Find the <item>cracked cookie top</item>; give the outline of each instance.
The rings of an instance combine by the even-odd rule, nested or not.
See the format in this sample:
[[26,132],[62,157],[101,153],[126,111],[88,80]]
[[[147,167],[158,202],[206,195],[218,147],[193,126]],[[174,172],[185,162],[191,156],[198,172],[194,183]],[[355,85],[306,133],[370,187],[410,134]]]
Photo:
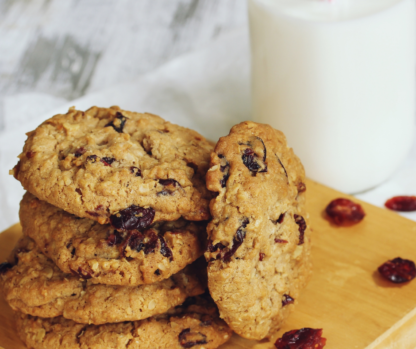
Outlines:
[[210,208],[213,219],[208,226],[208,248],[205,256],[208,262],[208,285],[212,296],[219,308],[221,316],[235,332],[244,337],[254,339],[262,339],[277,330],[296,302],[300,289],[304,287],[311,268],[309,259],[310,243],[308,216],[305,210],[305,178],[303,166],[292,150],[287,146],[284,134],[269,126],[252,122],[244,122],[233,127],[228,136],[220,138],[211,157],[210,169],[207,174],[207,188],[218,194],[210,203]]
[[117,107],[105,108],[93,107],[84,112],[72,108],[65,114],[58,114],[42,123],[38,128],[29,133],[18,163],[11,172],[22,184],[24,188],[39,198],[79,217],[89,218],[102,224],[111,223],[118,229],[124,230],[144,228],[153,222],[178,220],[181,216],[194,221],[205,220],[209,218],[208,204],[211,197],[205,186],[205,176],[209,162],[209,155],[213,147],[207,140],[195,131],[167,122],[158,116],[146,113],[142,114],[123,110]]
[[27,192],[21,201],[19,215],[22,226],[23,234],[32,238],[40,248],[43,254],[52,259],[62,271],[69,274],[75,274],[94,283],[99,283],[113,285],[131,285],[150,284],[167,278],[179,271],[202,255],[206,244],[206,222],[188,222],[182,218],[176,221],[160,222],[153,223],[150,227],[140,230],[123,231],[119,232],[110,225],[102,225],[95,221],[87,218],[79,218],[39,199]]

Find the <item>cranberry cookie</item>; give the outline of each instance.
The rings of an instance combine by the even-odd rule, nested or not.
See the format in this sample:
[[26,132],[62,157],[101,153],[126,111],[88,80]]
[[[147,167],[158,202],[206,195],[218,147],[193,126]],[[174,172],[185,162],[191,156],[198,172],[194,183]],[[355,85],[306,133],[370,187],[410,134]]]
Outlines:
[[150,227],[141,231],[118,232],[109,225],[102,225],[90,219],[77,217],[36,198],[31,193],[26,193],[21,202],[19,213],[24,235],[31,237],[37,244],[45,255],[54,261],[63,272],[76,274],[80,277],[89,280],[93,283],[99,283],[111,285],[131,285],[150,284],[167,278],[179,271],[202,255],[206,244],[206,224],[202,222],[190,222],[183,219],[171,222],[157,222]]
[[203,294],[206,287],[206,262],[200,260],[167,279],[153,284],[132,287],[124,286],[95,285],[74,275],[64,273],[42,254],[30,238],[26,237],[20,241],[9,261],[8,268],[4,268],[0,276],[0,285],[6,300],[13,309],[28,314],[47,318],[61,316],[79,323],[98,324],[139,320],[164,313],[172,307],[182,304],[187,297]]
[[11,172],[27,190],[39,198],[79,217],[86,217],[97,221],[102,224],[110,223],[119,230],[143,229],[153,222],[178,220],[181,216],[188,220],[205,220],[209,218],[208,204],[210,197],[205,187],[204,179],[208,166],[212,145],[195,131],[172,124],[155,115],[147,113],[143,114],[122,110],[117,107],[107,108],[92,107],[85,112],[70,109],[67,114],[58,114],[42,123],[38,128],[29,133],[18,163]]
[[310,257],[310,232],[307,213],[305,211],[305,179],[303,165],[287,145],[284,134],[266,125],[249,122],[244,122],[233,127],[228,136],[220,138],[211,157],[211,166],[207,175],[207,188],[219,195],[209,203],[213,218],[208,227],[208,249],[205,255],[208,262],[208,284],[210,292],[220,311],[220,315],[234,331],[245,338],[260,339],[270,336],[281,324],[296,303],[300,290],[304,287],[311,270]]
[[17,329],[21,338],[29,348],[38,349],[54,349],[58,348],[75,349],[100,349],[104,348],[131,349],[182,349],[186,348],[201,349],[214,349],[227,341],[231,336],[231,331],[224,321],[219,319],[215,305],[211,302],[207,302],[197,297],[195,304],[174,308],[165,314],[139,321],[114,324],[108,324],[99,326],[93,325],[79,324],[61,317],[49,319],[38,318],[22,314],[16,314],[17,320]]

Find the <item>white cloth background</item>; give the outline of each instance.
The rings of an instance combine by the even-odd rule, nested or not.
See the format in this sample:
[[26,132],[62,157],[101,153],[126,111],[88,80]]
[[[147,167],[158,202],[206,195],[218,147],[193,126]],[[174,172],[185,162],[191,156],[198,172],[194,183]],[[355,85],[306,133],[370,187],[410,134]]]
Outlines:
[[[83,110],[93,105],[105,106],[118,105],[125,109],[139,111],[146,111],[158,114],[170,121],[196,130],[205,136],[215,141],[221,136],[227,134],[231,126],[241,121],[250,119],[250,105],[249,48],[247,28],[245,27],[225,35],[205,48],[177,58],[136,80],[88,95],[68,103],[44,94],[28,94],[9,97],[4,100],[5,120],[5,129],[0,135],[0,231],[18,221],[18,204],[24,192],[19,182],[7,173],[17,162],[16,157],[21,151],[25,138],[25,133],[35,128],[39,123],[57,113],[63,113],[72,105]],[[386,199],[396,195],[416,195],[416,143],[407,159],[393,177],[378,187],[356,196],[375,205],[382,207]],[[402,214],[416,221],[416,213]]]

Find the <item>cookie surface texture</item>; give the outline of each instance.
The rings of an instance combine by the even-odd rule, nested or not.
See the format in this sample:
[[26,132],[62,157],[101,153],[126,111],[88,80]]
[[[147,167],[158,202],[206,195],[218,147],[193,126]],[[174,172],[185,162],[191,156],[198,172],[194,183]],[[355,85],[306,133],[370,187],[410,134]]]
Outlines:
[[271,336],[278,329],[297,301],[300,291],[305,285],[311,270],[310,257],[310,231],[307,214],[305,210],[305,178],[303,166],[293,152],[287,145],[284,134],[266,125],[249,122],[244,122],[233,127],[228,136],[220,138],[211,157],[211,166],[207,175],[207,188],[219,195],[209,203],[213,218],[208,227],[208,248],[205,254],[208,264],[208,283],[210,292],[219,309],[221,316],[234,331],[245,338],[260,339]]
[[58,114],[42,123],[38,128],[29,133],[18,163],[11,172],[22,184],[24,188],[39,198],[79,217],[85,217],[96,220],[102,224],[112,222],[117,228],[127,230],[144,228],[154,221],[178,220],[181,216],[189,220],[205,220],[209,218],[208,202],[210,198],[204,183],[204,177],[208,167],[212,145],[203,137],[195,131],[169,123],[157,116],[147,113],[143,114],[121,110],[117,107],[107,108],[92,107],[85,112],[70,109],[67,114]]
[[139,320],[164,313],[173,307],[182,304],[188,297],[203,294],[206,287],[206,261],[200,260],[167,279],[150,285],[133,286],[122,286],[96,285],[73,275],[63,273],[59,268],[55,267],[52,261],[43,256],[33,241],[26,236],[19,243],[9,261],[16,264],[8,270],[0,275],[0,285],[6,300],[13,309],[31,315],[49,318],[63,315],[66,318],[80,323],[93,324],[99,324]]
[[44,319],[22,314],[16,314],[18,332],[21,338],[29,348],[38,349],[54,349],[62,347],[68,349],[100,349],[104,348],[123,349],[181,349],[186,348],[203,349],[214,349],[227,341],[231,336],[231,331],[224,321],[218,318],[216,307],[196,304],[183,308],[175,308],[166,314],[139,321],[96,326],[92,325],[79,324],[61,317],[50,319]]
[[42,253],[52,259],[61,270],[68,274],[75,273],[91,282],[112,285],[132,285],[149,284],[163,280],[178,272],[202,255],[206,241],[206,224],[202,222],[192,222],[181,219],[171,222],[158,222],[143,231],[118,232],[109,225],[102,225],[95,221],[87,218],[79,218],[45,202],[38,199],[30,193],[26,193],[21,201],[19,213],[24,235],[31,237],[41,249]]

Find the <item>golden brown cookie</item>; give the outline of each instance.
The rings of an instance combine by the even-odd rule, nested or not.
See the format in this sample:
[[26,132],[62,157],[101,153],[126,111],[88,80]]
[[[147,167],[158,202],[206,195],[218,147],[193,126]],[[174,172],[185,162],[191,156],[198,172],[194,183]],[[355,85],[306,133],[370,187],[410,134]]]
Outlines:
[[118,232],[109,225],[102,225],[95,221],[85,218],[79,218],[36,198],[31,193],[26,193],[22,200],[19,214],[24,234],[32,238],[41,249],[44,254],[54,261],[63,272],[76,274],[95,283],[114,285],[131,285],[150,284],[167,278],[179,271],[202,255],[206,244],[206,224],[202,222],[192,222],[181,219],[171,222],[157,222],[150,227],[141,231]]
[[205,255],[208,262],[208,284],[210,292],[220,311],[220,315],[235,332],[246,338],[259,339],[269,336],[276,331],[296,303],[300,290],[304,287],[311,270],[310,257],[310,232],[307,213],[305,211],[305,176],[302,164],[287,145],[283,134],[267,125],[250,122],[244,122],[233,127],[228,136],[220,138],[211,157],[211,166],[207,175],[207,188],[219,195],[209,203],[213,218],[208,227],[208,250]]
[[188,220],[205,220],[209,218],[208,204],[210,197],[205,187],[204,179],[208,166],[212,145],[195,131],[172,124],[155,115],[125,111],[117,107],[107,108],[92,107],[85,112],[70,109],[67,114],[58,114],[42,123],[38,128],[29,133],[18,163],[11,172],[22,184],[26,189],[37,197],[80,217],[90,218],[103,224],[110,223],[116,228],[122,230],[140,229],[145,228],[153,222],[178,220],[181,216]]
[[186,348],[201,349],[214,349],[227,341],[231,336],[231,331],[224,321],[220,320],[215,307],[213,303],[204,301],[197,297],[196,304],[171,309],[168,313],[140,321],[101,325],[101,326],[81,324],[60,317],[51,319],[44,319],[16,313],[18,334],[30,349],[54,349],[58,348],[73,349],[101,349],[105,348],[120,349],[182,349]]
[[187,297],[203,294],[206,287],[206,262],[200,260],[167,279],[150,285],[131,286],[119,286],[95,285],[76,276],[64,273],[40,252],[31,238],[25,237],[18,244],[9,261],[9,268],[4,268],[0,276],[0,285],[6,300],[13,309],[28,314],[47,318],[61,316],[79,323],[99,324],[139,320],[164,313],[173,307],[182,304]]

